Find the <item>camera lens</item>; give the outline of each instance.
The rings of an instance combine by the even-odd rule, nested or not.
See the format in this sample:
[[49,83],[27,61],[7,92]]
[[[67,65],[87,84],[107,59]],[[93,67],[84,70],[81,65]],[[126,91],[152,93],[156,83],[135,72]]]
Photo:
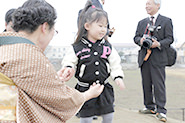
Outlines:
[[147,49],[149,49],[152,45],[152,40],[150,38],[146,38],[143,42],[143,47]]

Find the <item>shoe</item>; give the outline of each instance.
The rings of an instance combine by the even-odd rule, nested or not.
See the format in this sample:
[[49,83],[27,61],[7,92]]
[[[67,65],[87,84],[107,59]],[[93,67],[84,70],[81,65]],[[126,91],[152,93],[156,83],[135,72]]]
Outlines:
[[160,121],[166,122],[167,120],[166,115],[163,113],[157,113],[156,116]]
[[93,116],[93,120],[97,120],[99,118],[97,116]]
[[152,109],[143,108],[145,109],[139,110],[139,113],[146,114],[156,114],[155,110],[150,110]]

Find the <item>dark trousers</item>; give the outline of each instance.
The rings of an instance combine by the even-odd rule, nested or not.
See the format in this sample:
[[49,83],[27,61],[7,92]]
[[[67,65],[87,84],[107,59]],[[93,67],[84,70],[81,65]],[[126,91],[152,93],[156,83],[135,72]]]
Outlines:
[[165,108],[166,101],[166,97],[165,80],[165,67],[159,67],[153,66],[149,58],[148,61],[144,62],[142,66],[141,67],[142,82],[143,86],[144,100],[144,105],[149,109],[153,109],[157,108],[157,112],[166,114],[166,112],[167,112]]

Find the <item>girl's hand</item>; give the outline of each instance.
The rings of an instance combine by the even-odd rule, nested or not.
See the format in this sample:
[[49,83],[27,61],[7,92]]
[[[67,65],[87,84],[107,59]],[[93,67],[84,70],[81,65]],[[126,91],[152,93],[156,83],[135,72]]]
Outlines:
[[66,67],[62,69],[57,72],[58,75],[61,80],[67,82],[65,81],[69,81],[72,77],[74,75],[75,71],[74,69],[69,67]]
[[125,85],[122,79],[120,78],[118,78],[115,80],[116,84],[120,87],[120,91],[121,90],[125,89]]

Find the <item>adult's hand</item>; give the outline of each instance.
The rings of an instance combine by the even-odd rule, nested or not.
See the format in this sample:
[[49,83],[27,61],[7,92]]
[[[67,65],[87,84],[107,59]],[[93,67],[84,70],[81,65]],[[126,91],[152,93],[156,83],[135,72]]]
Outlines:
[[93,83],[93,86],[92,84],[88,90],[84,92],[85,100],[88,101],[88,100],[99,96],[102,92],[104,88],[104,85],[100,85],[100,84]]
[[156,40],[152,38],[153,43],[152,44],[151,48],[153,48],[160,47],[160,43]]

